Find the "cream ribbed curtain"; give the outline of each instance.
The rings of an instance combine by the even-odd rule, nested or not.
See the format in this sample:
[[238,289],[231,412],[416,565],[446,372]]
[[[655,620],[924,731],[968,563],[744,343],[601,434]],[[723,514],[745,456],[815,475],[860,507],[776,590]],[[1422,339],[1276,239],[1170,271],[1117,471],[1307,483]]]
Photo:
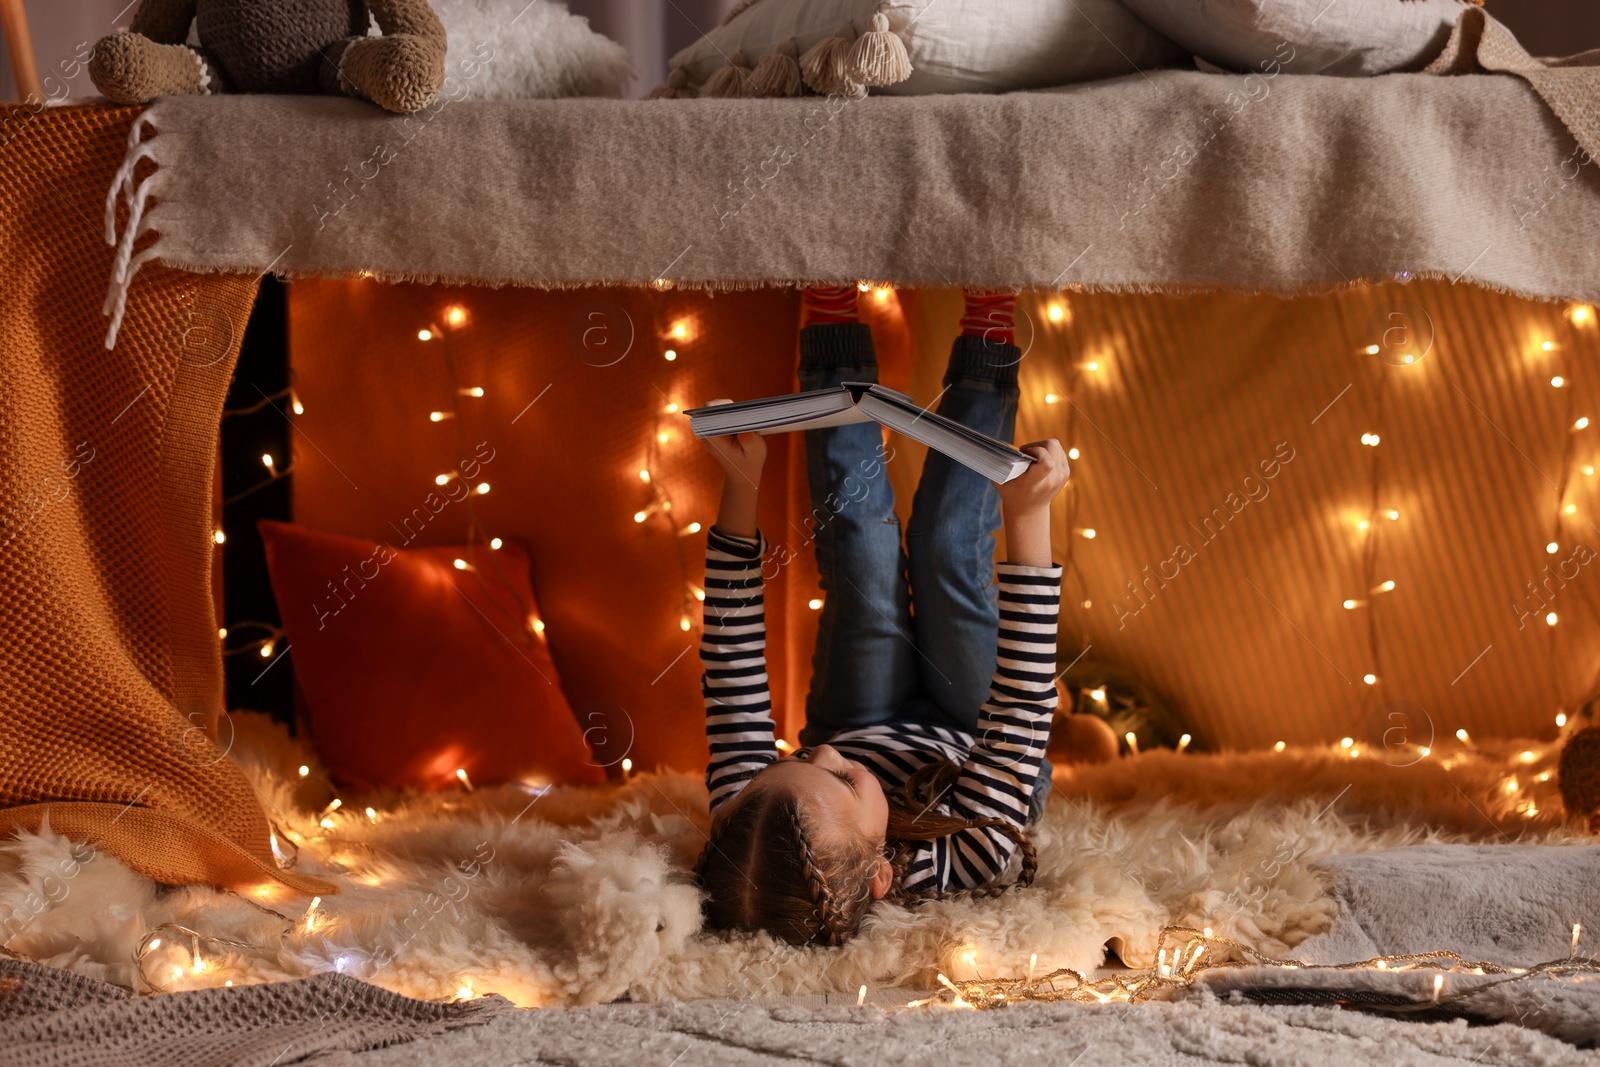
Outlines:
[[[1600,476],[1585,476],[1600,460],[1600,340],[1593,314],[1442,282],[1414,281],[1285,300],[1241,295],[1026,295],[1019,439],[1059,436],[1082,451],[1072,474],[1078,502],[1072,531],[1058,506],[1057,546],[1069,545],[1082,580],[1068,576],[1062,620],[1062,666],[1078,654],[1130,668],[1173,703],[1204,746],[1245,748],[1352,737],[1374,743],[1397,707],[1416,746],[1464,729],[1479,735],[1553,736],[1557,711],[1584,699],[1596,676],[1600,569],[1584,562],[1600,543]],[[911,305],[918,399],[934,398],[960,309],[958,292],[924,293]],[[1393,590],[1372,592],[1363,559],[1373,537],[1373,586],[1392,581]],[[905,464],[896,492],[909,501],[915,465]],[[1373,512],[1373,460],[1380,462],[1374,526],[1357,528]],[[1598,423],[1577,431],[1571,423],[1586,414]]]

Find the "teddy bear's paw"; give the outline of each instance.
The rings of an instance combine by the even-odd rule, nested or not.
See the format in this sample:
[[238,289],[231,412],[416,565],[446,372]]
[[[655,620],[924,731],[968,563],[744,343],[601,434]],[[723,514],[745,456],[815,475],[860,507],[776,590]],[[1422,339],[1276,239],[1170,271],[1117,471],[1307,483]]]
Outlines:
[[341,82],[351,94],[365,97],[387,110],[398,113],[411,113],[429,105],[436,99],[443,86],[445,73],[445,40],[406,34],[392,34],[353,40],[345,50],[339,62]]
[[209,78],[205,64],[195,51],[183,45],[160,44],[138,33],[124,32],[104,38],[97,44],[89,65],[90,77],[97,89],[111,101],[124,105],[145,104],[163,95],[201,95],[208,91]]

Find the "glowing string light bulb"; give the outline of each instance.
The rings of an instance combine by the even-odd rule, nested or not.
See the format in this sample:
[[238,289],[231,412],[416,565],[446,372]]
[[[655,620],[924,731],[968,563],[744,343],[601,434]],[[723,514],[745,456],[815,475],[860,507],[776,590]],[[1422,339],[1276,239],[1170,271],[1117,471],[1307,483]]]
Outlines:
[[214,531],[213,536],[214,543],[218,545],[224,544],[226,541],[226,533],[219,529]]
[[1186,733],[1180,736],[1176,751],[1181,752],[1185,751],[1192,741],[1192,735]]
[[491,538],[490,544],[491,550],[498,550],[502,548],[504,542],[500,537]]
[[427,329],[418,330],[418,339],[425,342],[430,341],[433,336],[431,330]]
[[1129,731],[1125,733],[1124,738],[1129,747],[1131,754],[1138,755],[1140,751],[1137,737],[1135,732]]
[[483,387],[478,386],[472,387],[463,387],[458,390],[459,395],[474,398],[481,398],[485,396],[485,391]]
[[1068,449],[1068,457],[1072,460],[1078,460],[1081,454],[1080,451],[1076,446]]
[[467,792],[472,792],[474,788],[467,772],[464,768],[457,768],[455,772],[455,776]]

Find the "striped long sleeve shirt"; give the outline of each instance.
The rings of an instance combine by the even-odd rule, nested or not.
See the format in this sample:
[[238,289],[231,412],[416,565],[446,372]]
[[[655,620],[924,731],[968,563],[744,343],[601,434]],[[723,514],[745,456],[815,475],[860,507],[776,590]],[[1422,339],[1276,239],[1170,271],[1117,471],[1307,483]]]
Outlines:
[[[840,732],[828,743],[872,770],[892,797],[921,766],[942,759],[958,764],[962,771],[938,810],[966,819],[998,818],[1022,829],[1028,822],[1030,796],[1043,759],[1057,700],[1054,679],[1061,568],[998,564],[999,620],[997,667],[974,736],[963,730],[922,723],[891,723]],[[709,532],[701,654],[710,760],[706,778],[713,813],[737,795],[752,775],[778,760],[766,663],[762,563],[767,542],[731,537],[714,528]],[[911,892],[982,887],[1000,880],[1016,846],[997,828],[969,829],[931,842],[915,842],[903,888]]]

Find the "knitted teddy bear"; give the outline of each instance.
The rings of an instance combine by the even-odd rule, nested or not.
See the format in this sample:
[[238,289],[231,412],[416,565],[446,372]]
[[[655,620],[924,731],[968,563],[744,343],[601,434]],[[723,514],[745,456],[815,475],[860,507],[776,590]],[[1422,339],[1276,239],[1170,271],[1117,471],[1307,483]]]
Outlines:
[[[97,45],[88,68],[94,84],[107,98],[122,104],[144,104],[159,96],[221,92],[300,94],[344,94],[368,99],[391,112],[410,113],[430,104],[439,95],[445,76],[446,33],[428,0],[143,0],[129,31],[104,38]],[[369,10],[384,35],[367,37]],[[186,45],[192,22],[196,24],[200,47]]]

